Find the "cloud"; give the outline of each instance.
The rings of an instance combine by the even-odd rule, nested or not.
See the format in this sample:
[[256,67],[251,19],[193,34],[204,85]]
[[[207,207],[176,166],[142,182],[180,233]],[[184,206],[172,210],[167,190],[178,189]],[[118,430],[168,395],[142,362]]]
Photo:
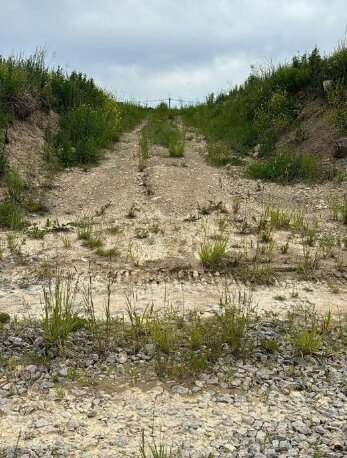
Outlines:
[[346,25],[345,2],[341,0],[308,0],[304,2],[300,0],[238,0],[101,0],[58,0],[51,2],[40,0],[0,0],[1,21],[2,25],[0,32],[1,53],[32,52],[37,45],[45,45],[54,54],[53,63],[87,72],[101,84],[117,91],[119,95],[135,98],[160,98],[172,95],[186,99],[202,98],[209,93],[243,81],[248,74],[250,64],[260,63],[266,58],[277,61],[288,58],[297,52],[305,52],[317,44],[323,51],[330,52],[344,34]]

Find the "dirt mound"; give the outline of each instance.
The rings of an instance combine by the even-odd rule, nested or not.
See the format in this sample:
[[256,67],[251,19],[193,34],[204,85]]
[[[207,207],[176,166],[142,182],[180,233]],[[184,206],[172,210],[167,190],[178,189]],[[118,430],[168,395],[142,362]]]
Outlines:
[[43,157],[45,145],[45,130],[48,126],[53,129],[57,127],[58,115],[52,111],[49,114],[37,111],[24,121],[19,120],[15,120],[8,130],[8,142],[6,149],[10,165],[18,170],[26,181],[29,181],[34,184],[42,181],[44,166]]
[[333,160],[336,140],[341,136],[337,131],[331,119],[332,111],[325,101],[318,98],[307,103],[302,110],[292,128],[282,136],[276,145],[276,150],[288,150],[299,153],[308,153],[318,155],[328,159]]

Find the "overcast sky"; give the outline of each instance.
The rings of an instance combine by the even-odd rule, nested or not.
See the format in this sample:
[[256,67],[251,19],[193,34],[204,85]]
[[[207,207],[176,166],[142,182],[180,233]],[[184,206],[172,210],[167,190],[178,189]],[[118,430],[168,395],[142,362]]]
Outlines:
[[345,35],[347,20],[346,0],[126,0],[0,0],[0,54],[6,55],[19,52],[32,53],[37,46],[46,46],[48,50],[48,63],[62,66],[68,70],[77,69],[93,77],[100,85],[116,92],[120,99],[128,98],[138,100],[165,98],[169,96],[186,100],[203,99],[209,93],[227,89],[236,84],[242,83],[249,74],[251,64],[262,64],[265,60],[282,61],[297,53],[311,50],[316,44],[324,52],[330,52]]

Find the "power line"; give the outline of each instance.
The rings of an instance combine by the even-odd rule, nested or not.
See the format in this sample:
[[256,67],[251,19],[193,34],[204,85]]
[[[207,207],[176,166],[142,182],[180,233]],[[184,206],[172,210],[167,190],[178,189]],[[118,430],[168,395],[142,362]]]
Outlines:
[[186,100],[179,99],[168,97],[170,98],[165,98],[153,100],[143,100],[135,102],[136,103],[141,104],[158,103],[162,103],[166,101],[169,102],[169,107],[171,104],[171,102],[175,102],[191,104],[195,104],[196,102],[197,101],[188,100],[190,101]]

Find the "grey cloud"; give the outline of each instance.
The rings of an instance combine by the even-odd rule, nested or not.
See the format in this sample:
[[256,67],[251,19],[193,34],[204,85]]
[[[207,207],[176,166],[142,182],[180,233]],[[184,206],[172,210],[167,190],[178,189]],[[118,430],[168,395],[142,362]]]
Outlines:
[[268,58],[279,60],[289,57],[298,51],[303,52],[310,49],[316,44],[324,51],[330,51],[344,34],[346,23],[346,9],[344,0],[308,0],[304,1],[296,0],[247,0],[241,1],[211,0],[59,0],[52,2],[41,0],[0,0],[1,27],[0,32],[1,53],[20,52],[32,52],[37,45],[46,45],[50,52],[55,52],[54,63],[84,71],[95,77],[99,83],[116,89],[121,93],[143,97],[164,96],[170,92],[183,97],[203,97],[207,92],[225,87],[229,83],[240,83],[246,76],[250,65]]

